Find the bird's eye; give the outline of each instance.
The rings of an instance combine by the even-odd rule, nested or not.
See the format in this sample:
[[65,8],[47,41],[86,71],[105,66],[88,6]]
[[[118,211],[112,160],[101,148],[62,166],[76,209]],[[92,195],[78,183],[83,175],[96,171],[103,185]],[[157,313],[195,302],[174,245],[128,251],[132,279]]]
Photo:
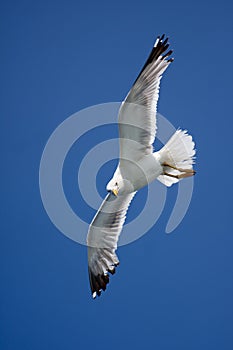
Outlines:
[[118,183],[116,181],[115,186],[118,186]]

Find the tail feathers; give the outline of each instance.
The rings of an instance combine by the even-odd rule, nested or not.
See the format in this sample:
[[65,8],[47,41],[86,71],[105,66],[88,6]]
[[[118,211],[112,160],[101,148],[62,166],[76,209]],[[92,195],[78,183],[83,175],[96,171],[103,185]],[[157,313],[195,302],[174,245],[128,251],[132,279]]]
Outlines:
[[[191,169],[194,162],[196,152],[194,148],[195,144],[192,139],[192,136],[187,133],[187,130],[182,130],[178,129],[169,140],[165,146],[158,152],[160,156],[160,160],[161,164],[166,163],[175,167],[185,169]],[[166,175],[159,175],[158,180],[168,187],[175,183],[176,183],[180,180]],[[173,169],[169,167],[165,167],[166,173],[173,175],[178,175],[181,173],[177,170]]]

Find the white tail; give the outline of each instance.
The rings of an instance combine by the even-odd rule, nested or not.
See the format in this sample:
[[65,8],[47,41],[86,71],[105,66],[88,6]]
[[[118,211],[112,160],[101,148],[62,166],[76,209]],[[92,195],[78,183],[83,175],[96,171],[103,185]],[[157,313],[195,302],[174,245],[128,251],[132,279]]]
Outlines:
[[[160,160],[161,164],[166,163],[175,167],[185,169],[192,169],[192,165],[194,162],[194,157],[196,152],[194,148],[195,144],[192,139],[192,136],[187,133],[187,130],[182,130],[178,129],[164,146],[158,153],[160,156]],[[158,180],[168,187],[175,183],[179,181],[179,179],[171,177],[164,175],[159,175]],[[166,168],[166,172],[173,175],[179,175],[180,173],[179,171],[168,167]]]

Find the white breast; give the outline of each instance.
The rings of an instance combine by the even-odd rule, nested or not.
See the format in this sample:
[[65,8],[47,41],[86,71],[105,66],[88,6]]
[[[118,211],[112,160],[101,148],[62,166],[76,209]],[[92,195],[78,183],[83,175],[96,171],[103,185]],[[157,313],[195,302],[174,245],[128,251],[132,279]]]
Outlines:
[[120,164],[120,168],[121,174],[123,178],[129,180],[132,184],[135,192],[136,191],[143,187],[147,185],[154,180],[160,175],[162,174],[162,167],[159,161],[155,155],[151,154],[144,157],[138,162],[134,162],[126,160],[121,160]]

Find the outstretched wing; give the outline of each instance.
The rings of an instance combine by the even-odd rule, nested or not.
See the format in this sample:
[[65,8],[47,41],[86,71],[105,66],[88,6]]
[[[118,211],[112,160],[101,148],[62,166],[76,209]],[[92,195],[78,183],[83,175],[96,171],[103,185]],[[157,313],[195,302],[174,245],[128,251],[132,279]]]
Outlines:
[[163,73],[173,60],[173,58],[167,59],[172,53],[172,51],[167,51],[169,46],[167,37],[164,41],[164,34],[162,37],[158,37],[152,50],[147,60],[138,77],[134,83],[125,100],[122,104],[119,113],[119,123],[120,145],[120,157],[123,158],[137,161],[143,156],[153,152],[153,148],[152,145],[154,141],[156,133],[156,113],[160,82]]
[[113,194],[109,193],[104,200],[101,206],[90,225],[87,238],[88,252],[88,264],[90,285],[93,297],[94,298],[100,295],[102,290],[106,290],[106,286],[109,282],[109,272],[114,275],[115,268],[119,263],[116,253],[118,239],[125,221],[128,208],[136,192],[122,196],[114,196]]

